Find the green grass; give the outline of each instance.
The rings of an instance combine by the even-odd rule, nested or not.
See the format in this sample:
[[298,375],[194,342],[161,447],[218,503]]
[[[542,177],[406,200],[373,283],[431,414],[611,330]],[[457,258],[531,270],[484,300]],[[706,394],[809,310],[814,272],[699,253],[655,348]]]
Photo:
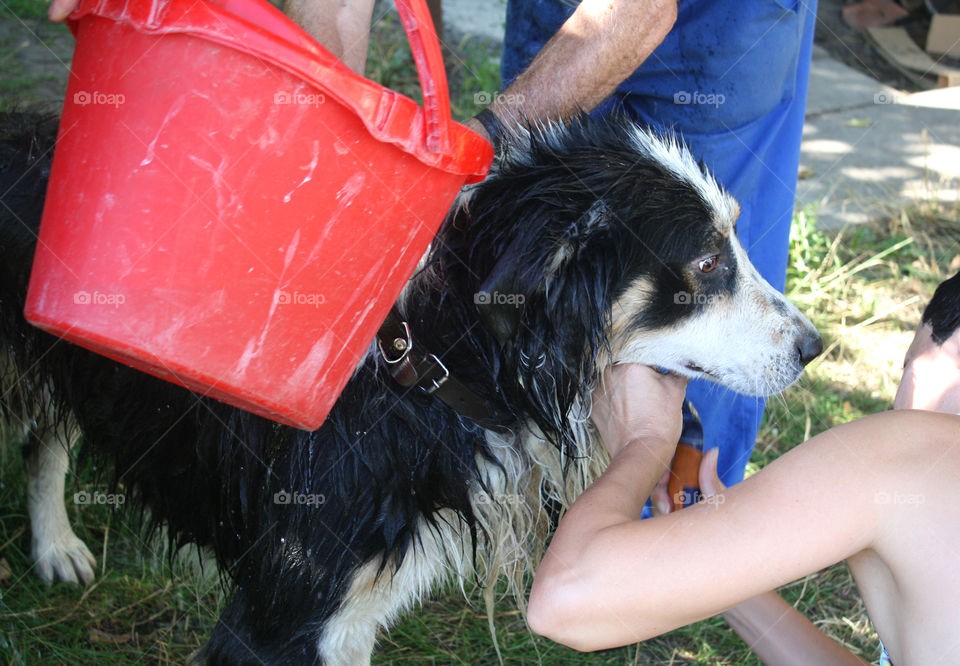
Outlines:
[[55,111],[60,109],[69,71],[69,63],[73,42],[66,25],[49,23],[46,19],[46,3],[32,0],[0,0],[0,111],[28,108],[37,108],[47,111]]
[[203,641],[218,614],[221,595],[217,584],[184,563],[171,570],[162,541],[143,542],[132,512],[115,511],[104,506],[73,504],[73,493],[83,490],[109,492],[95,483],[96,471],[87,468],[68,478],[66,506],[75,531],[98,559],[97,580],[87,590],[60,583],[48,589],[31,572],[29,528],[26,512],[25,474],[16,442],[7,440],[1,445],[0,454],[0,664],[24,664],[161,663],[180,664]]
[[47,15],[47,10],[49,3],[42,0],[0,0],[0,15],[16,17],[23,19],[45,19]]
[[[452,117],[456,120],[464,120],[473,116],[488,104],[491,97],[499,91],[501,83],[497,53],[481,40],[468,36],[453,44],[448,42],[443,44],[443,49],[450,92]],[[383,12],[378,6],[371,35],[366,75],[386,87],[406,95],[422,103],[421,89],[408,44],[398,17],[393,12]]]

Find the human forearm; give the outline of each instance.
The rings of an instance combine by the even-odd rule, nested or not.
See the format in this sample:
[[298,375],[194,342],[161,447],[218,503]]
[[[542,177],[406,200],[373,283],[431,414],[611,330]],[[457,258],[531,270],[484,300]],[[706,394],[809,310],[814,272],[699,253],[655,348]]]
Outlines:
[[609,620],[603,612],[579,612],[585,609],[577,600],[595,586],[607,584],[595,578],[609,574],[609,562],[603,563],[608,554],[604,534],[606,530],[639,520],[645,503],[658,480],[669,466],[671,453],[675,445],[655,440],[634,440],[619,450],[602,476],[580,496],[564,517],[539,568],[531,591],[528,608],[528,621],[535,632],[571,646],[590,650],[593,636],[604,633]]
[[862,666],[869,663],[850,652],[821,631],[807,618],[774,592],[768,592],[736,605],[722,614],[725,620],[767,666],[797,666],[827,664],[839,666]]
[[[632,440],[618,451],[601,477],[583,493],[567,514],[577,516],[577,521],[569,521],[569,526],[563,531],[572,537],[589,537],[591,533],[597,533],[608,527],[639,519],[646,501],[657,482],[669,467],[677,443],[658,439],[646,438]],[[558,528],[558,535],[562,534]]]
[[351,69],[360,74],[364,73],[374,0],[287,0],[284,9],[286,14]]
[[[600,513],[576,513],[577,502],[562,520],[557,536],[581,534],[580,550],[559,540],[565,560],[545,558],[533,585],[543,614],[530,622],[534,631],[578,649],[600,649],[633,643],[717,614],[737,604],[871,547],[879,530],[879,517],[889,518],[889,512],[880,512],[874,499],[878,488],[892,487],[889,466],[903,458],[891,456],[890,444],[902,441],[918,427],[918,413],[885,413],[835,428],[794,449],[742,483],[692,507],[654,519],[611,523],[599,531],[575,524],[584,517],[596,518]],[[870,469],[862,469],[868,451],[874,462]],[[656,471],[650,470],[646,481],[647,491]],[[709,544],[709,557],[704,557],[704,544]],[[849,469],[861,470],[851,476]]]
[[531,64],[490,107],[498,116],[509,123],[524,119],[567,118],[580,109],[589,111],[601,102],[649,56],[670,30],[676,18],[676,0],[646,0],[630,2],[611,0],[585,0],[543,48]]

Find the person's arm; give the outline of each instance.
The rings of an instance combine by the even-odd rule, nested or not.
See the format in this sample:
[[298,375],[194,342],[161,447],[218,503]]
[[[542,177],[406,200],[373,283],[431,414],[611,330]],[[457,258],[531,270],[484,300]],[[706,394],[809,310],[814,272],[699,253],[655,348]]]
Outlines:
[[[629,2],[614,0],[584,0],[560,29],[544,46],[530,65],[489,107],[505,125],[517,124],[526,120],[567,118],[580,110],[590,111],[608,96],[646,60],[668,33],[676,20],[677,0],[642,0]],[[469,120],[468,125],[487,136],[479,122]]]
[[79,5],[80,0],[52,0],[48,12],[48,17],[50,21],[59,22],[65,20],[70,13]]
[[[828,664],[832,666],[864,666],[870,663],[855,655],[817,628],[809,619],[788,603],[775,591],[769,591],[734,606],[723,613],[723,618],[766,666],[796,666]],[[721,496],[726,490],[717,473],[718,448],[706,453],[701,462],[699,473],[699,486],[704,497]]]
[[[594,650],[637,642],[719,613],[736,604],[835,563],[874,545],[880,526],[899,520],[903,507],[882,506],[875,501],[878,492],[892,487],[911,492],[909,482],[928,473],[930,452],[957,444],[956,419],[946,416],[912,411],[883,413],[831,429],[784,455],[753,476],[713,500],[665,516],[639,522],[628,517],[639,505],[623,512],[620,523],[598,526],[594,516],[608,514],[609,508],[579,509],[576,503],[562,520],[535,579],[530,598],[528,622],[534,631],[579,650]],[[657,473],[629,477],[637,467],[613,466],[582,496],[590,502],[615,484],[625,488],[641,479],[646,483]]]
[[868,662],[852,653],[818,629],[813,623],[776,593],[771,591],[738,604],[723,614],[724,619],[747,644],[766,666],[815,666],[826,664],[833,666],[866,666]]
[[[286,0],[284,7],[284,12],[314,38],[355,72],[363,75],[365,67],[374,0]],[[52,0],[48,13],[49,20],[57,22],[62,21],[79,5],[79,0]]]
[[371,19],[375,0],[287,0],[283,8],[288,17],[295,22],[356,73],[363,75],[367,56]]

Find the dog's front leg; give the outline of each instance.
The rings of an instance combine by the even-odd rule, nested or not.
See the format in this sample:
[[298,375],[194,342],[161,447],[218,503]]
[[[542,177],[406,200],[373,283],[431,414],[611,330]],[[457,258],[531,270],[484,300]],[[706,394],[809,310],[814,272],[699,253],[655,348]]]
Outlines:
[[375,647],[378,628],[388,629],[402,612],[425,599],[438,580],[446,573],[462,573],[468,563],[466,556],[465,536],[452,526],[459,524],[459,518],[451,511],[437,521],[439,528],[420,524],[416,547],[409,549],[396,571],[390,563],[378,577],[380,566],[379,560],[367,562],[356,571],[350,589],[337,613],[325,622],[318,647],[324,666],[362,666],[368,664]]
[[26,452],[26,464],[28,480],[28,511],[32,529],[31,552],[38,576],[49,585],[56,580],[89,585],[94,579],[95,559],[87,547],[74,533],[69,522],[64,503],[65,476],[69,465],[69,450],[79,435],[75,428],[69,428],[70,433],[61,438],[48,430],[31,433]]

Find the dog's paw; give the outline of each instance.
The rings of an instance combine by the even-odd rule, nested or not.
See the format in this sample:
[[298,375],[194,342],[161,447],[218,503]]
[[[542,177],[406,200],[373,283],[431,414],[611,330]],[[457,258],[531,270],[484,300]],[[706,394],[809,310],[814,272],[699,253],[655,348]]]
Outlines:
[[96,560],[87,547],[71,530],[67,530],[56,538],[45,543],[35,540],[32,546],[32,552],[37,574],[48,586],[57,581],[86,585],[91,584],[95,577]]

